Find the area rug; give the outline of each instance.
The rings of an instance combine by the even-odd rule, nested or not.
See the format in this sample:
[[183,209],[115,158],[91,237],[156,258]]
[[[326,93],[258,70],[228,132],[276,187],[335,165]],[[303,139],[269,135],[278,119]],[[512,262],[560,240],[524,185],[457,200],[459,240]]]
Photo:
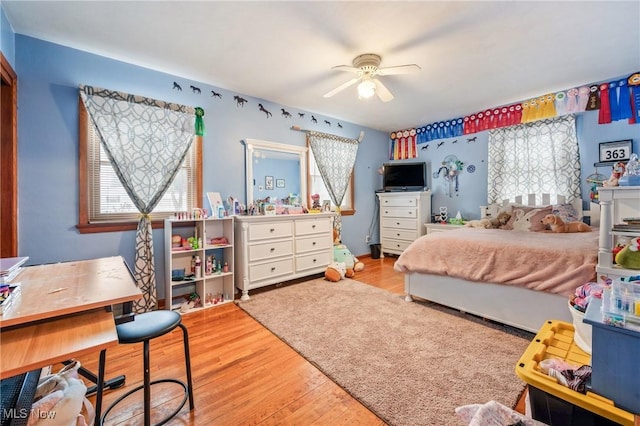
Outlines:
[[251,295],[250,301],[239,302],[240,307],[316,366],[331,379],[390,425],[461,425],[454,412],[458,406],[494,400],[513,408],[525,385],[515,374],[515,365],[531,340],[531,334],[496,325],[425,302],[405,302],[403,296],[348,279],[333,284],[320,278]]

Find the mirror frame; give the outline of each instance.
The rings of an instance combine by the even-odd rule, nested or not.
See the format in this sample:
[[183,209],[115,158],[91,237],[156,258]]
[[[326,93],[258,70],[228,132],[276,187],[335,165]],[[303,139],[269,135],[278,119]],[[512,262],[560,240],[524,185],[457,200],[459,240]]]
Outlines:
[[306,207],[307,187],[307,158],[306,153],[309,148],[253,139],[245,139],[246,153],[245,152],[246,171],[246,205],[250,204],[254,201],[253,186],[254,177],[253,174],[253,157],[256,150],[272,151],[282,153],[288,153],[297,155],[299,160],[300,168],[300,196],[302,205]]

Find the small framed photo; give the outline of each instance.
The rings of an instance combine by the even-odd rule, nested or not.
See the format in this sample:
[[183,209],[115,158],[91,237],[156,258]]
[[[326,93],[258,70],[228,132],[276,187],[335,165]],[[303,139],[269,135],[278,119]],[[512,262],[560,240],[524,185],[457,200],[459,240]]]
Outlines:
[[274,180],[273,176],[265,176],[265,189],[268,190],[273,190],[274,188]]
[[619,140],[621,141],[603,142],[599,144],[599,162],[608,162],[629,161],[632,149],[632,140]]
[[331,204],[330,200],[323,200],[322,209],[323,212],[330,212],[331,210]]
[[285,186],[285,179],[276,179],[276,187],[279,188],[284,188]]

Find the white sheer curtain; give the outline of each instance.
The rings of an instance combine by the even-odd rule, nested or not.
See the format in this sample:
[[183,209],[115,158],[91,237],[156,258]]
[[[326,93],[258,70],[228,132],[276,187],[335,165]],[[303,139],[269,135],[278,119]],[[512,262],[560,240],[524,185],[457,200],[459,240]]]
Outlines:
[[548,193],[554,195],[565,195],[568,202],[580,197],[580,178],[581,174],[579,150],[576,134],[574,114],[550,119],[540,120],[535,122],[492,130],[489,133],[488,160],[488,202],[491,203],[513,198],[519,195]]
[[155,309],[157,298],[151,220],[149,216],[173,181],[193,141],[195,129],[195,110],[192,108],[119,92],[85,86],[80,86],[80,94],[93,123],[98,131],[103,148],[121,183],[134,204],[141,214],[137,227],[134,278],[143,295],[142,300],[135,302],[135,312],[143,312]]
[[334,222],[334,229],[338,232],[338,239],[341,234],[341,218],[340,209],[353,169],[359,144],[363,134],[360,135],[360,139],[352,139],[320,132],[310,131],[307,134],[307,139],[317,165],[322,177],[324,183],[329,193],[331,200],[336,207],[336,218]]

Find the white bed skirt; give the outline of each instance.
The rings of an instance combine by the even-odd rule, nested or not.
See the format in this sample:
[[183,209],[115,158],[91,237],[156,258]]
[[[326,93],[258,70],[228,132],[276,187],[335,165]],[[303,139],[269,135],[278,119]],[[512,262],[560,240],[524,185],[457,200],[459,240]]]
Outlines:
[[531,290],[526,288],[493,283],[473,282],[451,277],[413,273],[406,273],[405,278],[406,301],[411,301],[414,296],[459,310],[471,314],[531,332],[537,333],[544,323],[549,320],[558,320],[571,323],[572,319],[567,306],[568,297],[550,293]]

